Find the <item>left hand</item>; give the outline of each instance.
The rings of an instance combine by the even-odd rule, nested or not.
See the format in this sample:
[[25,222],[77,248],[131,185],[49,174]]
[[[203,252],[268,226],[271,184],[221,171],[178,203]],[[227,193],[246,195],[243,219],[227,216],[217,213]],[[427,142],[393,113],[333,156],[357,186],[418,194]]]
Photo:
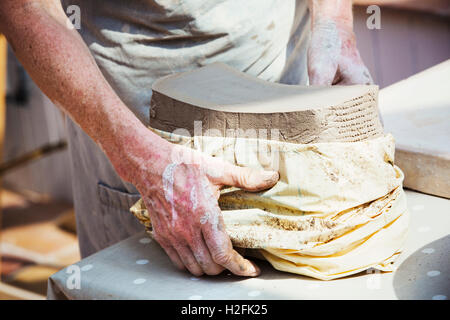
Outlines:
[[331,19],[323,19],[312,24],[311,39],[310,45],[308,49],[308,72],[310,85],[333,85],[372,84],[373,81],[369,72],[362,60],[356,45],[355,35],[351,27],[345,25]]

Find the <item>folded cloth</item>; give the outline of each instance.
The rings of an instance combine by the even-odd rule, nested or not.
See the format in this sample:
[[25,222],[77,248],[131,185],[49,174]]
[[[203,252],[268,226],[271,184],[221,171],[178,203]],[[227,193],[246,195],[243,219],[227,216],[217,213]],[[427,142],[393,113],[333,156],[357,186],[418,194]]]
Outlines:
[[[404,193],[402,189],[403,173],[394,163],[395,144],[392,135],[386,134],[377,138],[355,142],[339,142],[304,144],[296,144],[270,140],[234,137],[195,136],[191,137],[150,129],[172,143],[186,146],[212,156],[220,157],[233,164],[257,169],[278,170],[281,178],[272,189],[254,193],[234,188],[223,189],[219,201],[227,232],[234,246],[238,247],[258,249],[266,260],[279,270],[308,276],[324,280],[335,279],[372,268],[384,271],[394,271],[394,262],[405,241],[409,221]],[[151,222],[144,204],[141,200],[131,208],[131,212],[151,231]]]

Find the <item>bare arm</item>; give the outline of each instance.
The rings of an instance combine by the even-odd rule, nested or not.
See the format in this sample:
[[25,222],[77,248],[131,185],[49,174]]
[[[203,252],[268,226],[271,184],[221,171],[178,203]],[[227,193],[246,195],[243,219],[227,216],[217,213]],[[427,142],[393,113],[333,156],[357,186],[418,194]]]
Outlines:
[[360,56],[359,52],[356,46],[356,39],[353,30],[352,0],[309,0],[309,6],[311,14],[311,40],[308,52],[308,72],[310,80],[310,84],[317,85],[346,84],[368,84],[372,83],[372,79]]
[[[224,267],[238,275],[255,276],[259,271],[254,265],[234,251],[224,227],[217,201],[220,186],[229,185],[255,190],[271,187],[279,179],[276,172],[263,173],[235,166],[184,148],[177,148],[178,159],[182,162],[174,166],[171,157],[175,147],[146,128],[123,103],[110,86],[101,73],[88,49],[76,31],[67,27],[67,19],[58,0],[0,0],[0,32],[5,34],[15,53],[33,79],[41,89],[54,103],[65,111],[104,151],[121,177],[135,185],[143,197],[151,215],[155,237],[176,265],[180,268],[186,268],[195,275],[220,273]],[[170,194],[164,188],[163,173],[171,169],[173,185]],[[194,188],[203,191],[194,207],[190,200],[189,191]],[[224,171],[220,177],[207,175],[216,168]],[[200,222],[206,211],[213,220]]]
[[127,152],[124,147],[133,147],[140,144],[145,136],[145,144],[156,145],[163,149],[167,144],[156,136],[148,133],[146,129],[142,124],[123,103],[115,93],[102,75],[88,49],[76,30],[67,28],[67,20],[59,1],[53,1],[3,0],[0,6],[0,29],[6,36],[17,57],[40,88],[57,106],[65,110],[74,121],[78,123],[89,136],[98,143],[113,162],[119,157],[124,156]]

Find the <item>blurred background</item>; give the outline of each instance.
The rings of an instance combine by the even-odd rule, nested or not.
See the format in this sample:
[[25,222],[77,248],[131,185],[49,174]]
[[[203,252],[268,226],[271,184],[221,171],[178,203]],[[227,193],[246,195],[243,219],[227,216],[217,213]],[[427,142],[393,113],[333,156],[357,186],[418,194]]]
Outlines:
[[[7,54],[6,108],[0,108],[0,170],[1,190],[0,201],[1,219],[0,250],[1,254],[0,299],[33,299],[45,297],[48,277],[58,270],[79,260],[75,222],[72,205],[71,175],[65,139],[64,116],[40,91],[25,72],[8,47]],[[450,58],[450,0],[404,0],[368,1],[354,1],[354,26],[360,52],[376,83],[382,88],[415,74]],[[370,14],[365,11],[372,3],[381,7],[381,29],[367,29],[366,22]]]

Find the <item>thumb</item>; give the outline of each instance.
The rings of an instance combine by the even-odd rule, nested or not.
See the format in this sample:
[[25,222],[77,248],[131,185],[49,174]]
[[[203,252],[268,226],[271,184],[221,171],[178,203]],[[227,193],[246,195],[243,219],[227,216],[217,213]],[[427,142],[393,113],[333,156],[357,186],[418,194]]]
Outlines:
[[270,188],[278,182],[279,178],[279,173],[276,171],[271,171],[259,170],[231,165],[230,165],[225,168],[224,176],[223,174],[220,184],[237,187],[244,189],[248,191],[258,191]]

